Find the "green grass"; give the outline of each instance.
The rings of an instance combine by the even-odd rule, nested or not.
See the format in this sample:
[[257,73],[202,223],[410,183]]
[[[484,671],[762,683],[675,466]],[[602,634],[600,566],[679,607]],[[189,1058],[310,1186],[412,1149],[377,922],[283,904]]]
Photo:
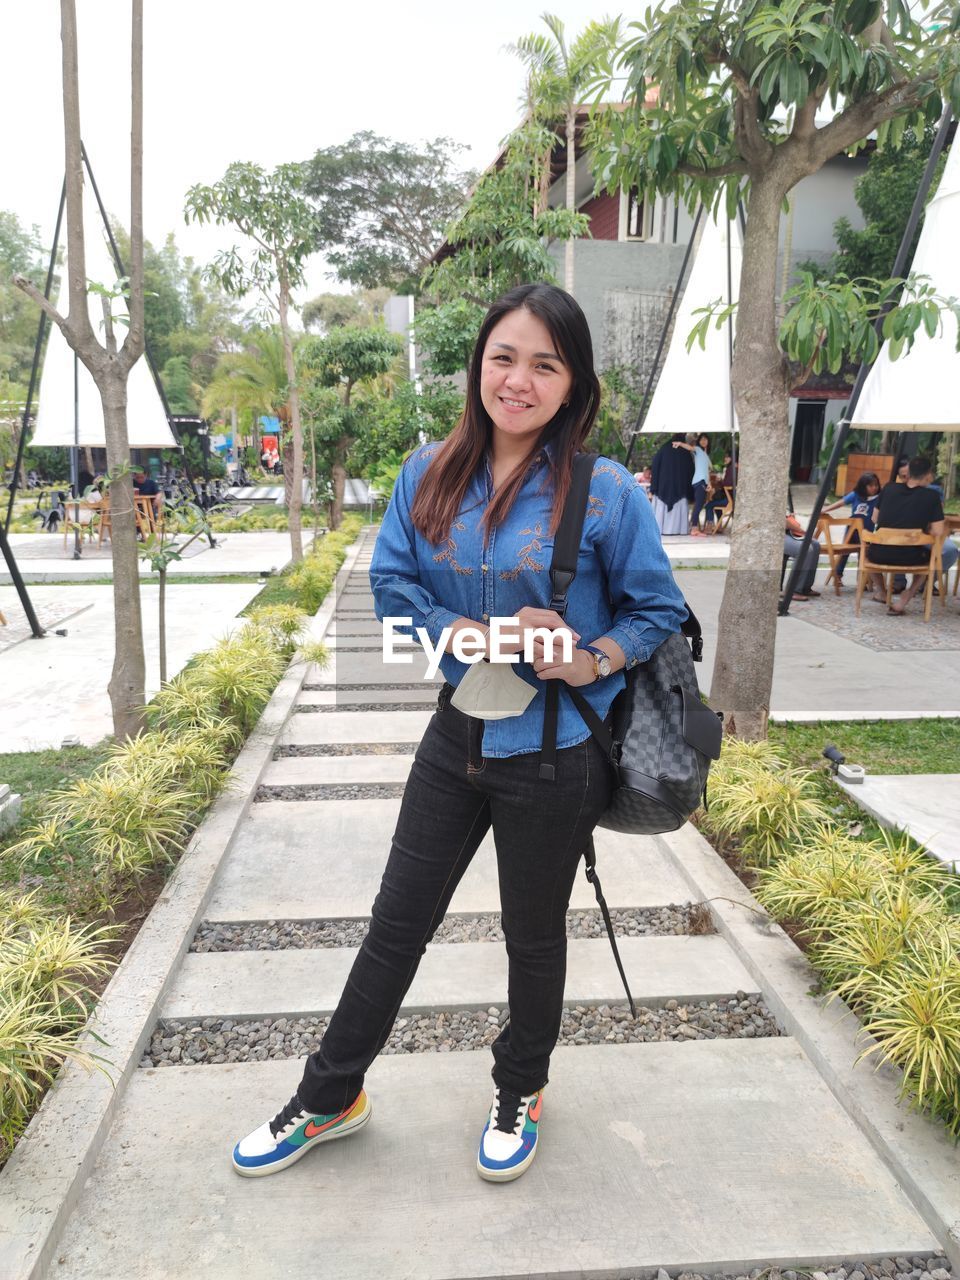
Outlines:
[[770,724],[769,739],[781,748],[789,764],[814,768],[824,764],[821,753],[826,744],[835,744],[850,763],[863,764],[869,772],[897,774],[957,772],[960,767],[960,719],[919,719],[860,722],[842,721]]

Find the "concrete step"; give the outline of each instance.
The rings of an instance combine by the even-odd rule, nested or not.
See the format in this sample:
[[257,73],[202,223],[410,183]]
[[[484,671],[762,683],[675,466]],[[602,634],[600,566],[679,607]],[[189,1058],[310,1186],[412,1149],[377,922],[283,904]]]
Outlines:
[[241,1181],[228,1163],[233,1142],[274,1113],[291,1095],[301,1076],[296,1062],[138,1070],[120,1101],[116,1121],[57,1248],[56,1280],[178,1280],[189,1273],[212,1280],[308,1274],[312,1267],[327,1280],[492,1280],[496,1277],[628,1277],[643,1269],[745,1272],[770,1263],[787,1268],[855,1258],[924,1254],[936,1250],[935,1241],[878,1157],[833,1098],[793,1039],[560,1048],[553,1057],[538,1158],[525,1177],[507,1187],[481,1182],[475,1171],[476,1149],[490,1099],[490,1058],[485,1052],[381,1057],[369,1075],[373,1120],[357,1135],[312,1151],[297,1165],[273,1177]]
[[[167,1018],[294,1016],[331,1013],[335,1008],[358,949],[354,948],[322,948],[302,950],[190,953],[184,959],[162,1013]],[[700,1001],[741,992],[756,993],[757,987],[724,940],[715,935],[623,938],[617,941],[636,1003],[656,1008],[669,999]],[[404,1012],[425,1012],[444,1009],[484,1008],[507,1002],[507,960],[504,944],[493,942],[430,945],[403,1005]],[[568,969],[565,996],[567,1004],[597,1004],[621,1002],[625,996],[608,939],[572,939],[568,945]]]
[[435,704],[442,682],[430,681],[419,681],[404,689],[366,690],[341,689],[335,686],[328,691],[311,689],[302,691],[297,700],[297,705],[330,706],[345,703],[353,705],[365,705],[418,703],[429,701]]
[[402,712],[383,714],[360,712],[334,712],[322,715],[292,715],[278,739],[278,744],[318,745],[334,743],[398,742],[419,742],[430,720],[432,712]]
[[[400,803],[397,799],[272,802],[252,806],[214,886],[205,918],[218,921],[336,918],[366,918],[375,897],[390,848]],[[596,839],[598,866],[606,898],[611,907],[661,906],[689,901],[689,892],[658,837],[637,837],[601,830]],[[488,832],[454,896],[450,910],[462,913],[499,911],[499,891],[493,837]],[[578,875],[571,901],[573,909],[595,907],[595,895],[583,876]],[[332,715],[297,719],[337,719]]]
[[404,783],[408,776],[413,759],[411,755],[286,757],[270,762],[259,780],[267,785],[296,785],[348,783]]

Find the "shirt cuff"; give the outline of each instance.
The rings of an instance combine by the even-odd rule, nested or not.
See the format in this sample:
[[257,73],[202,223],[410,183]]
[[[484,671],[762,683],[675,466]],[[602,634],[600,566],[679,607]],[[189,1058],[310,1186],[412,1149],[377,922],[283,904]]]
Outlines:
[[604,632],[604,636],[615,641],[624,652],[626,659],[625,670],[630,670],[634,667],[648,660],[654,647],[638,638],[628,622],[620,622]]
[[424,616],[423,626],[433,646],[436,647],[439,642],[443,629],[450,626],[457,621],[462,615],[441,607],[437,607]]

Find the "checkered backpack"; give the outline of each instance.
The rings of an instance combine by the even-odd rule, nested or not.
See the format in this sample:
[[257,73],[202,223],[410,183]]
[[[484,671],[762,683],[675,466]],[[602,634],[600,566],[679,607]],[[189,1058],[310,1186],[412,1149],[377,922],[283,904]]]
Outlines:
[[[662,643],[647,661],[626,671],[626,688],[615,698],[610,729],[576,687],[563,686],[615,769],[616,781],[608,808],[599,820],[599,826],[631,834],[656,834],[677,830],[690,816],[704,796],[710,763],[720,755],[722,728],[720,718],[701,701],[694,665],[703,656],[700,625],[688,606],[688,617],[679,632]],[[597,454],[580,454],[575,458],[571,486],[557,532],[551,565],[552,609],[565,616],[568,589],[575,577],[589,484]],[[561,681],[547,682],[540,776],[549,781],[555,777],[556,743]],[[619,957],[605,901],[595,871],[593,841],[584,853],[587,878],[594,887],[632,1010],[633,1003]]]

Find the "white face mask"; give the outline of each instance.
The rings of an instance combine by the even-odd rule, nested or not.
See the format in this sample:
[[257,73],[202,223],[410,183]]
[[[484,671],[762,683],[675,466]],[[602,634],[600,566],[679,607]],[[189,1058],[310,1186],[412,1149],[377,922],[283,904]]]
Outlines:
[[536,696],[536,689],[516,675],[511,664],[479,661],[472,664],[451,698],[451,704],[465,715],[485,720],[497,720],[521,715]]

